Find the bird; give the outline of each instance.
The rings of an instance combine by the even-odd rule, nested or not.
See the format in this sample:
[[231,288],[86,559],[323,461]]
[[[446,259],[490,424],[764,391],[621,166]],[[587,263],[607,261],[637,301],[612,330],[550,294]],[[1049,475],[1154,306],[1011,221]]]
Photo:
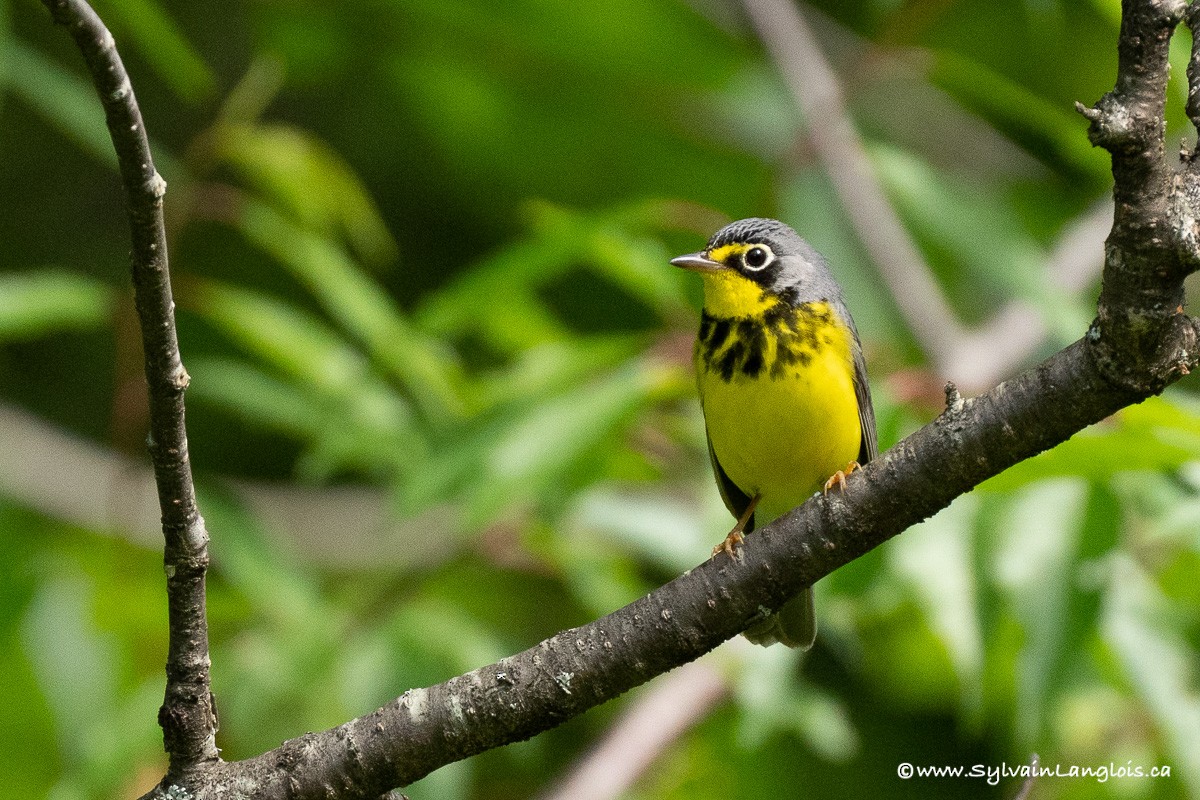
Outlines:
[[[693,358],[712,468],[722,500],[737,522],[724,541],[713,549],[713,556],[734,557],[745,535],[790,511],[816,492],[845,487],[847,477],[877,455],[876,425],[861,342],[841,290],[825,259],[789,225],[773,219],[749,218],[730,223],[713,234],[702,251],[671,259],[671,265],[700,273],[705,296]],[[807,651],[816,640],[816,623],[811,586],[750,627],[742,635],[763,647],[777,642]]]

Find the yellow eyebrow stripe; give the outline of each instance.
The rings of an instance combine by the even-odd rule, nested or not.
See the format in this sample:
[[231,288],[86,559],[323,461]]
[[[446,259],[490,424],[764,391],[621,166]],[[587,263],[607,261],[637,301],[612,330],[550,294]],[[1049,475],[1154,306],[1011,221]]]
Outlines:
[[753,247],[754,245],[750,243],[732,243],[715,248],[707,254],[710,259],[719,263],[726,263],[731,257],[742,254]]

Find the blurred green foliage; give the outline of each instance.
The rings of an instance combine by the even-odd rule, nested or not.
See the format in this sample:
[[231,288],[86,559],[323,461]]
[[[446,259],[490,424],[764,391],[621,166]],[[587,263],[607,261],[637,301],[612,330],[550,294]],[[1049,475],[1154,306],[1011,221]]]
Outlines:
[[[688,362],[700,291],[665,263],[732,217],[773,214],[794,224],[831,258],[867,343],[884,448],[938,412],[923,358],[813,158],[792,99],[733,1],[609,0],[600,3],[385,0],[339,4],[98,1],[123,50],[165,178],[181,341],[190,374],[190,446],[213,543],[210,613],[223,756],[237,759],[369,710],[410,687],[442,681],[614,609],[700,561],[729,523],[711,484]],[[1045,765],[1171,765],[1171,779],[1043,778],[1035,798],[1200,798],[1200,409],[1184,385],[1008,471],[932,519],[820,582],[821,638],[809,656],[726,647],[731,697],[670,747],[629,797],[657,798],[806,797],[1013,797],[1019,780],[897,779],[897,765],[1022,765],[1036,750]],[[879,176],[962,319],[979,322],[1014,297],[1040,311],[1051,333],[1042,355],[1083,332],[1095,288],[1074,297],[1049,286],[1044,265],[1058,235],[1108,191],[1107,159],[1089,146],[1071,103],[1094,101],[1113,84],[1118,2],[820,1],[804,8],[836,69]],[[103,119],[69,41],[33,0],[0,3],[0,404],[22,408],[111,450],[142,457],[145,411],[127,277],[127,231]],[[166,637],[160,554],[117,524],[72,525],[45,503],[8,496],[0,483],[0,797],[101,798],[144,791],[164,770],[157,725]],[[549,787],[640,696],[637,692],[538,738],[437,772],[409,791],[414,798],[525,798]],[[234,483],[268,493],[295,485],[317,497],[350,485],[375,491],[405,534],[364,560],[329,558],[365,548],[333,524],[317,533],[330,547],[272,528]],[[1181,135],[1183,86],[1171,87],[1172,135]]]

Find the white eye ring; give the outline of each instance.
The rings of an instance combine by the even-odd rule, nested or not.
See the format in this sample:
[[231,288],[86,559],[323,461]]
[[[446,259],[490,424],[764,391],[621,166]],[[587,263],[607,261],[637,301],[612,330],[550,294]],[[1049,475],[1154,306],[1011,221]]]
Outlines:
[[775,258],[774,254],[768,246],[764,244],[756,244],[750,248],[742,255],[741,260],[746,270],[755,272],[760,271],[768,266],[773,262]]

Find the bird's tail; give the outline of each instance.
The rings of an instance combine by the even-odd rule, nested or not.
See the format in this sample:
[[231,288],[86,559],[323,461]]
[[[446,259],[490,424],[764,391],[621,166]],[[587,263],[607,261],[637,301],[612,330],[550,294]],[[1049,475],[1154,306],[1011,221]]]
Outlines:
[[786,603],[775,613],[746,630],[743,635],[753,643],[766,646],[779,642],[789,647],[807,650],[811,648],[815,640],[817,629],[812,590],[809,586]]

